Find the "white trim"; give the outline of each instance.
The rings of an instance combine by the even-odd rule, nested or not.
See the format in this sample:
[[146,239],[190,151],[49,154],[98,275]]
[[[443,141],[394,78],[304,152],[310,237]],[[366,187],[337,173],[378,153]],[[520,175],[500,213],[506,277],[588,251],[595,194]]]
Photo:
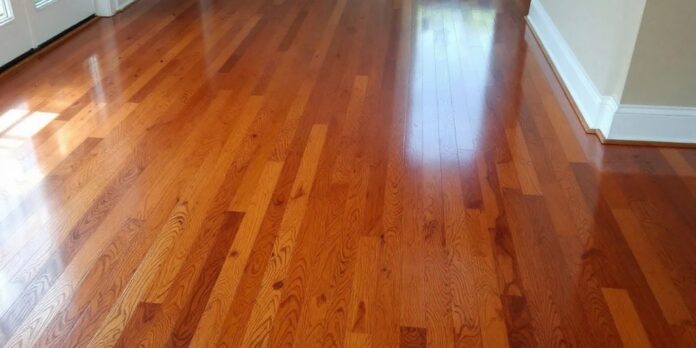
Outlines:
[[620,140],[677,143],[696,143],[696,107],[651,106],[647,105],[619,105],[612,96],[603,96],[589,77],[578,59],[538,0],[532,0],[527,21],[549,59],[554,69],[578,110],[588,130],[598,132],[605,140]]
[[616,140],[629,140],[678,143],[696,143],[696,107],[651,106],[647,105],[621,105],[616,113],[607,139]]
[[611,128],[613,116],[619,106],[612,96],[603,96],[589,77],[578,59],[538,0],[532,0],[527,22],[539,40],[566,89],[569,93],[589,130],[599,131],[606,136]]
[[43,10],[47,7],[55,3],[58,0],[41,0],[37,2],[33,0],[31,2],[36,10],[38,11],[42,11]]
[[123,10],[135,2],[135,0],[95,0],[96,15],[104,17],[110,17]]
[[122,3],[119,0],[119,11],[123,10],[124,9],[129,6],[135,2],[135,0],[127,0]]
[[0,8],[2,8],[3,12],[3,13],[0,17],[0,26],[1,26],[10,22],[15,18],[13,13],[12,6],[9,0],[0,0]]
[[115,15],[118,11],[118,4],[117,0],[94,0],[95,8],[95,12],[97,16],[105,17],[109,17]]

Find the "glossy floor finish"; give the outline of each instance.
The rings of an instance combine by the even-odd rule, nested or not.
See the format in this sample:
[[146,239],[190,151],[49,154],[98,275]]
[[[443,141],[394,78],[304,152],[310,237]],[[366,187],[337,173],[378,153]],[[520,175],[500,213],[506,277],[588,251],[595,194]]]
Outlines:
[[604,146],[582,130],[523,18],[526,4],[513,0],[141,0],[113,19],[100,19],[0,78],[0,347],[196,346],[499,347],[509,346],[694,347],[696,341],[696,149]]

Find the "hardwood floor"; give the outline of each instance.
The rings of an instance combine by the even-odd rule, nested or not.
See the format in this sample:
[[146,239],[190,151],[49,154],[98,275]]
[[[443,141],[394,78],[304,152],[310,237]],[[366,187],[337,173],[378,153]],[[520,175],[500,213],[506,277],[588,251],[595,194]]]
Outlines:
[[194,346],[513,347],[695,347],[696,338],[696,149],[606,146],[584,132],[524,21],[525,0],[140,0],[119,15],[98,20],[0,78],[0,347]]

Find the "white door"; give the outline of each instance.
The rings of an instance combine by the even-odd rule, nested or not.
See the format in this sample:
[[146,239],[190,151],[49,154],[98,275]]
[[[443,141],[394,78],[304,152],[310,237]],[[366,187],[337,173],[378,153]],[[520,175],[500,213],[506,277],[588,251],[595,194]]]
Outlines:
[[94,0],[18,0],[24,1],[27,8],[27,14],[35,46],[39,45],[50,39],[95,13],[94,4]]
[[27,0],[0,0],[0,66],[5,64],[24,53],[28,51],[33,47],[33,43],[24,6],[22,2]]
[[0,0],[1,7],[0,20],[0,66],[8,62],[31,49],[38,46],[95,13],[94,0]]

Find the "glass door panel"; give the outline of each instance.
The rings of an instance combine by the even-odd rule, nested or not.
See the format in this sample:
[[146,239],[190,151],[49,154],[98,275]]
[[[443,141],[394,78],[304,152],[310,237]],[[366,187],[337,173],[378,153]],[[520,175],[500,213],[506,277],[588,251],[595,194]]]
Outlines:
[[0,23],[4,23],[10,16],[9,12],[7,8],[6,9],[7,5],[4,0],[3,2],[0,2]]

